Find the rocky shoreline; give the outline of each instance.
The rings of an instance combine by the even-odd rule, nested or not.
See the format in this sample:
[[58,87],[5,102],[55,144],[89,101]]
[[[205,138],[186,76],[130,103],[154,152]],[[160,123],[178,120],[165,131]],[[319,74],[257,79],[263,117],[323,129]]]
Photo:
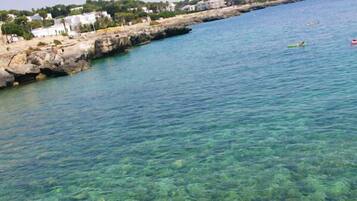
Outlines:
[[10,53],[4,52],[0,52],[0,58],[2,61],[0,64],[0,88],[4,88],[27,83],[52,77],[68,75],[80,72],[86,70],[90,67],[90,60],[120,52],[123,52],[132,47],[148,43],[151,41],[188,33],[192,30],[187,26],[197,23],[212,21],[239,15],[246,12],[286,3],[293,3],[301,0],[275,0],[270,2],[242,5],[244,6],[234,6],[218,9],[183,15],[158,21],[158,25],[153,26],[149,24],[131,27],[124,31],[114,28],[111,30],[90,35],[83,39],[70,44],[59,46],[54,47],[49,45],[39,48],[30,48]]

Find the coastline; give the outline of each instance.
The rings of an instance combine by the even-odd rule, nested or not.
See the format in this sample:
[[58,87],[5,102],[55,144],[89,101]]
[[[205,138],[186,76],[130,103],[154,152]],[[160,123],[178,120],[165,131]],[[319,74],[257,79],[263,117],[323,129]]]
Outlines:
[[[140,45],[146,44],[152,41],[183,34],[189,33],[192,29],[187,26],[194,24],[233,17],[250,11],[283,4],[297,2],[302,0],[274,0],[264,3],[258,3],[227,7],[219,9],[203,11],[189,14],[179,15],[175,17],[158,20],[158,25],[151,25],[147,22],[125,27],[115,27],[103,30],[99,30],[95,33],[82,34],[80,38],[71,39],[62,36],[43,38],[37,38],[30,41],[23,41],[0,48],[0,88],[5,88],[24,84],[38,80],[46,79],[46,77],[54,77],[74,74],[86,70],[90,67],[90,60],[120,52],[123,52],[132,47]],[[55,47],[50,43],[54,40],[60,40],[62,45]],[[40,42],[47,42],[47,45],[39,47],[36,45]]]

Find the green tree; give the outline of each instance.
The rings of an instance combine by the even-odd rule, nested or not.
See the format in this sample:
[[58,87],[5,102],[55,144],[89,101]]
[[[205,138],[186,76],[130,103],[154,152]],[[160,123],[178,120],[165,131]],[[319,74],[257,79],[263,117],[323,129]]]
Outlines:
[[38,11],[38,14],[44,19],[42,20],[46,20],[47,16],[47,11],[43,10],[39,10],[41,11]]
[[30,28],[35,29],[42,27],[43,25],[41,21],[36,20],[34,21],[29,22]]
[[0,11],[0,21],[6,22],[6,20],[7,22],[9,18],[8,17],[8,12],[6,11]]
[[43,20],[42,25],[43,23],[43,27],[49,27],[54,25],[54,20]]
[[21,16],[17,17],[14,21],[15,23],[21,26],[26,26],[28,24],[28,20],[26,16]]
[[126,24],[133,21],[134,20],[138,18],[138,16],[133,13],[127,12],[120,12],[115,14],[115,20],[120,23],[125,24]]
[[90,3],[86,3],[83,7],[83,12],[92,12],[101,10],[101,7],[97,5]]
[[82,14],[82,11],[84,10],[80,9],[74,9],[76,10],[71,10],[70,13],[70,15],[78,15]]
[[3,24],[1,28],[2,33],[3,33],[6,35],[16,34],[18,36],[22,36],[24,39],[29,40],[33,38],[33,36],[29,29],[28,30],[28,26],[23,26],[25,25],[18,24],[15,22],[8,22],[4,24]]

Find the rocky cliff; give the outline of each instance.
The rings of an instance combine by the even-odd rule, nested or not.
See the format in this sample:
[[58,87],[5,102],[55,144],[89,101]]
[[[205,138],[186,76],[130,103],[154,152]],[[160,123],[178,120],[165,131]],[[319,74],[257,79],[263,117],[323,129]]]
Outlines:
[[123,52],[127,49],[132,47],[150,42],[150,41],[164,38],[187,33],[192,30],[190,28],[183,26],[174,26],[164,27],[160,26],[146,30],[132,33],[130,34],[105,34],[89,40],[67,47],[56,47],[41,49],[29,49],[25,52],[18,53],[11,58],[7,66],[3,67],[0,67],[0,88],[21,84],[50,77],[68,75],[80,72],[89,68],[89,61],[92,59],[119,52]]
[[48,46],[40,48],[30,48],[26,50],[19,50],[14,53],[4,52],[0,52],[0,88],[16,85],[37,80],[45,79],[47,77],[60,76],[72,74],[88,69],[90,60],[119,52],[123,52],[127,49],[131,47],[147,43],[153,40],[157,40],[176,35],[185,34],[191,31],[187,26],[192,24],[217,20],[239,15],[246,12],[276,5],[296,2],[301,0],[273,0],[265,2],[249,4],[238,6],[234,6],[194,13],[182,15],[158,21],[158,25],[153,26],[147,25],[137,27],[133,26],[129,27],[124,31],[119,27],[110,32],[98,33],[91,37],[76,41],[74,44],[61,46]]

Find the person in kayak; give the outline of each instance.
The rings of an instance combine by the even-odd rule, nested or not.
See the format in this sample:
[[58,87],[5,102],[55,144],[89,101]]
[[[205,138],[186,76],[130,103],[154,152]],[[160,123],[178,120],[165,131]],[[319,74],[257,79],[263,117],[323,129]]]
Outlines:
[[302,41],[298,43],[298,47],[304,47],[305,43],[305,41]]
[[289,45],[288,48],[296,48],[305,47],[306,44],[305,41],[300,41],[302,42],[299,42],[295,44]]

